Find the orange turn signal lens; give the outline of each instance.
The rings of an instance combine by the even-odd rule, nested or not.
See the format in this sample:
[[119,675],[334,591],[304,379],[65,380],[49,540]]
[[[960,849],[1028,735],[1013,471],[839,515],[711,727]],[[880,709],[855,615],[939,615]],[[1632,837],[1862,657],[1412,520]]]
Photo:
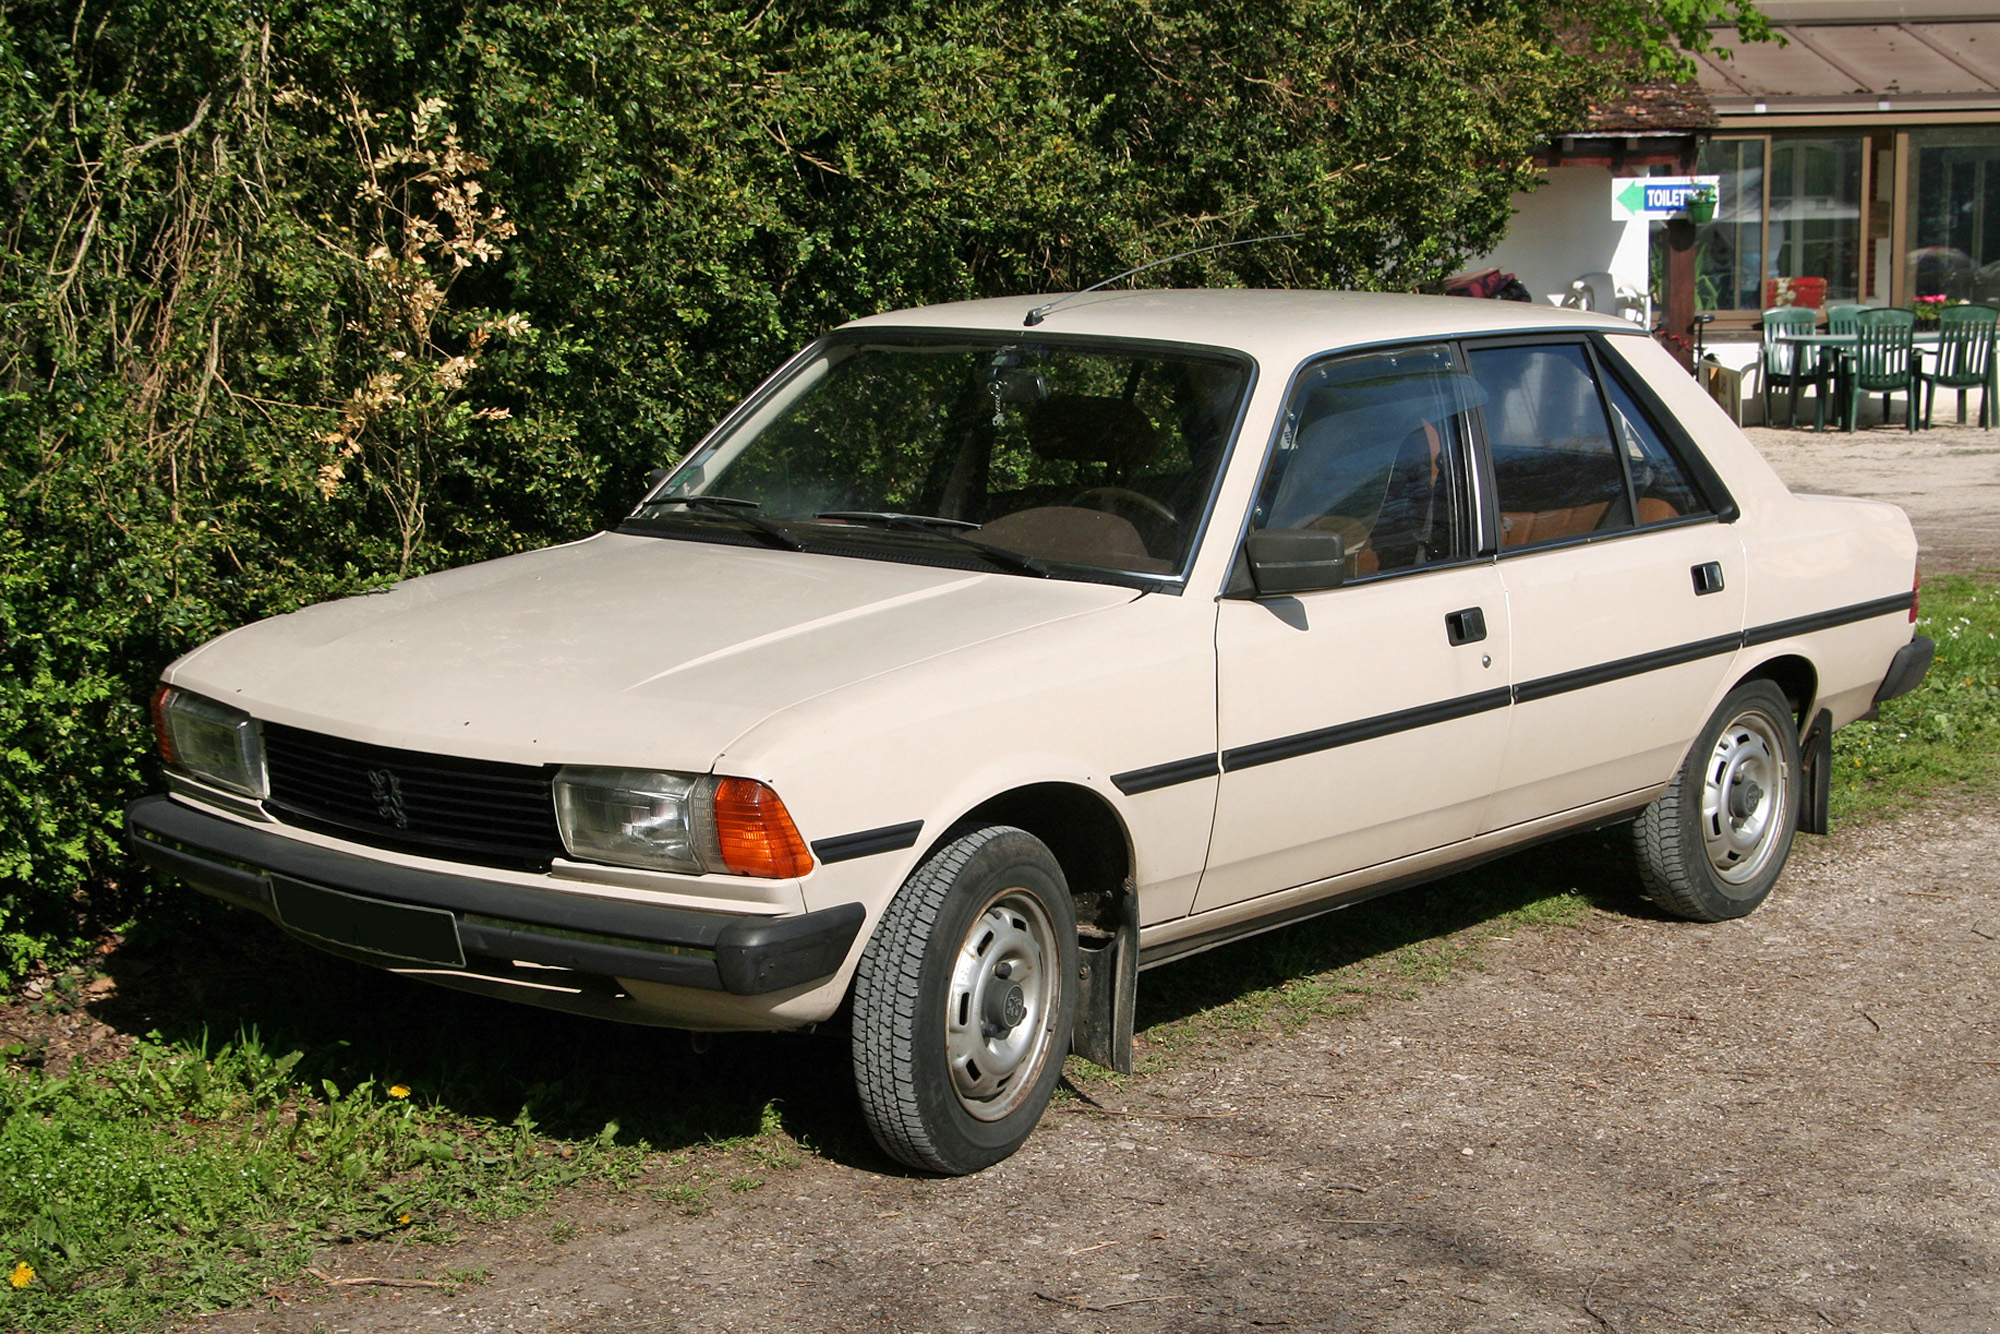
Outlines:
[[173,687],[161,684],[151,697],[151,712],[157,743],[162,759],[169,765],[175,765],[178,760],[171,730],[165,717],[165,706]]
[[813,869],[813,858],[781,799],[769,787],[752,779],[722,778],[716,785],[713,798],[714,824],[720,858],[731,873],[768,878],[802,877]]

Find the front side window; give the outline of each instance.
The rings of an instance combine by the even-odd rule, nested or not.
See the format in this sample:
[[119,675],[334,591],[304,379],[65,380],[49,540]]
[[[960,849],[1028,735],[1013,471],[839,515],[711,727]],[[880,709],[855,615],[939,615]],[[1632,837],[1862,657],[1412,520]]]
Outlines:
[[1429,346],[1344,358],[1307,369],[1298,381],[1252,520],[1259,529],[1319,529],[1340,533],[1346,546],[1349,579],[1396,572],[1464,558],[1472,550],[1470,511],[1465,481],[1463,411],[1472,404],[1471,386],[1444,346]]
[[1629,528],[1633,522],[1625,476],[1584,347],[1579,344],[1478,348],[1467,353],[1471,372],[1485,396],[1484,415],[1504,549]]
[[792,545],[815,551],[1088,578],[1104,572],[1159,577],[1176,576],[1189,556],[1250,377],[1247,364],[1227,356],[1103,343],[991,342],[963,336],[836,339],[727,433],[707,444],[628,520],[627,531]]

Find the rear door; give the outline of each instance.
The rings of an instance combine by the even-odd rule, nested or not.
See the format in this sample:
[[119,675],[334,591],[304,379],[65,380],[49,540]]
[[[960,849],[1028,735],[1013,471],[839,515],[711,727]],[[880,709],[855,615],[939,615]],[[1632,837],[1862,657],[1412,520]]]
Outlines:
[[1716,483],[1699,470],[1640,380],[1614,366],[1592,340],[1576,336],[1468,344],[1465,361],[1485,400],[1480,412],[1499,549],[1498,569],[1513,627],[1514,711],[1488,827],[1496,829],[1647,789],[1671,775],[1702,722],[1740,647],[1745,587],[1743,554]]
[[1290,597],[1222,599],[1217,619],[1218,721],[1222,776],[1208,865],[1194,903],[1197,911],[1219,908],[1464,839],[1479,831],[1508,731],[1509,627],[1498,570],[1478,553],[1468,417],[1470,385],[1449,346],[1427,345],[1330,359],[1301,373],[1262,484],[1251,528],[1337,531],[1347,544],[1347,572],[1342,585]]

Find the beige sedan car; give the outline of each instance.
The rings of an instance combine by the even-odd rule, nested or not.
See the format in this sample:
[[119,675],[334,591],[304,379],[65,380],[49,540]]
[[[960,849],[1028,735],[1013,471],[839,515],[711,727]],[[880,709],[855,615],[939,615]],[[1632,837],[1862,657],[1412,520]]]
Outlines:
[[889,1153],[920,1169],[972,1172],[1017,1149],[1044,1111],[1067,1051],[1128,1069],[1139,971],[1577,829],[1630,822],[1643,887],[1666,910],[1701,921],[1748,914],[1773,889],[1795,830],[1824,831],[1831,732],[1922,679],[1931,644],[1914,637],[1916,541],[1902,512],[1880,503],[1792,495],[1685,373],[1630,323],[1509,303],[1319,292],[1135,291],[986,301],[899,312],[847,324],[796,356],[679,463],[614,531],[281,616],[226,634],[169,666],[157,704],[170,790],[130,809],[132,846],[148,861],[329,951],[447,986],[610,1019],[702,1029],[843,1027],[868,1125]]

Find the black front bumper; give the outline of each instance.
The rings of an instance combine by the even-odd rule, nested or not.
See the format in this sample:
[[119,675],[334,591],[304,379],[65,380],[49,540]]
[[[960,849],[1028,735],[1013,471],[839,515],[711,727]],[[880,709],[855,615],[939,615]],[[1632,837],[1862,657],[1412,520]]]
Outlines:
[[[584,973],[757,996],[821,980],[839,970],[866,916],[861,904],[852,904],[782,917],[749,917],[678,909],[559,893],[391,864],[297,840],[204,813],[162,795],[137,801],[126,813],[126,840],[137,857],[205,892],[289,926],[279,914],[271,877],[323,890],[393,911],[394,907],[448,911],[466,960],[520,961]],[[409,966],[405,960],[295,929],[311,943],[388,967]]]

